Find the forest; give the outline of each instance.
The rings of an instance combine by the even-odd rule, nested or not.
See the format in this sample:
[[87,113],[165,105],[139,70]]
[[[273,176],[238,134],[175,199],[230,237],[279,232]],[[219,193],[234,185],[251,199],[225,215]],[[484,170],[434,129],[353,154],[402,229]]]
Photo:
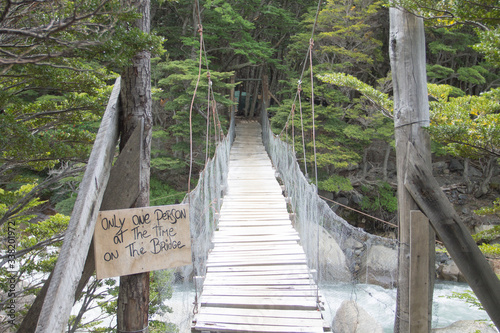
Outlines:
[[[132,23],[139,17],[132,3],[118,0],[61,0],[57,1],[7,0],[0,3],[0,169],[0,310],[7,313],[9,303],[17,303],[14,327],[7,315],[0,314],[0,332],[15,331],[55,264],[97,130],[114,83],[136,51],[151,51],[153,122],[151,153],[150,203],[154,206],[181,202],[189,188],[196,185],[196,177],[190,178],[190,145],[189,110],[196,86],[198,91],[193,102],[193,175],[198,175],[228,127],[233,106],[239,118],[258,118],[262,105],[262,78],[267,78],[272,100],[268,110],[274,133],[295,146],[297,158],[305,172],[313,169],[311,105],[315,106],[315,131],[319,193],[331,202],[332,208],[350,223],[378,235],[395,238],[395,229],[379,220],[397,224],[396,177],[391,69],[389,55],[389,6],[400,6],[425,20],[428,89],[431,123],[427,130],[432,138],[433,172],[487,258],[500,259],[500,81],[500,3],[494,0],[437,2],[429,0],[323,0],[249,0],[151,1],[151,33],[134,28]],[[118,289],[115,280],[93,280],[79,299],[80,308],[68,324],[67,331],[110,332],[114,329],[99,326],[99,321],[84,322],[84,314],[97,302],[103,317],[115,314]],[[170,311],[163,301],[171,296],[174,274],[164,271],[152,274],[150,316]],[[150,331],[177,331],[172,324],[151,320]],[[305,55],[313,39],[312,74]],[[291,113],[297,93],[303,114]],[[215,125],[208,127],[213,107],[219,114]],[[340,207],[338,203],[355,208],[377,219]],[[18,288],[15,293],[8,293],[12,280]],[[239,100],[230,100],[232,89]],[[202,77],[196,84],[201,64]],[[314,84],[314,101],[309,97]]]

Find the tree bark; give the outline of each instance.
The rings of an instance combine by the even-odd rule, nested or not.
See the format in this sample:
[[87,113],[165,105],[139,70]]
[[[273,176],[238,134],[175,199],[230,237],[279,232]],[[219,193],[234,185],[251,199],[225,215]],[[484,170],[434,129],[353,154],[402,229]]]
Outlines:
[[495,156],[491,155],[490,155],[486,168],[485,168],[483,181],[480,183],[479,188],[474,195],[477,199],[488,193],[489,189],[489,187],[495,166],[497,158]]
[[[390,8],[390,57],[393,76],[394,94],[394,110],[398,187],[399,242],[399,261],[398,290],[396,316],[394,331],[403,333],[412,332],[427,332],[431,329],[430,322],[432,318],[432,297],[434,273],[434,246],[435,238],[434,233],[428,223],[420,227],[427,228],[429,232],[420,234],[428,237],[413,238],[410,229],[410,212],[419,209],[404,185],[404,178],[407,161],[407,145],[410,141],[416,148],[427,164],[431,164],[430,151],[430,139],[423,127],[429,126],[429,108],[428,103],[425,56],[425,42],[423,20],[403,10],[396,8]],[[429,268],[429,279],[426,291],[411,290],[412,285],[410,271],[410,252],[412,246],[429,246]],[[410,296],[418,295],[427,297],[428,311],[421,311],[417,313],[429,313],[423,324],[423,318],[418,318],[416,310],[412,313]]]
[[[132,207],[140,207],[149,206],[150,157],[152,125],[151,68],[149,51],[141,51],[132,60],[132,65],[124,70],[122,74],[122,80],[121,99],[123,115],[122,128],[120,147],[122,149],[137,126],[143,126],[143,135],[141,144],[140,173],[139,177],[140,189],[139,195]],[[120,277],[120,286],[118,298],[117,323],[118,331],[141,331],[148,327],[149,295],[149,272]],[[138,0],[136,4],[142,17],[136,21],[135,26],[148,34],[150,30],[150,0]]]

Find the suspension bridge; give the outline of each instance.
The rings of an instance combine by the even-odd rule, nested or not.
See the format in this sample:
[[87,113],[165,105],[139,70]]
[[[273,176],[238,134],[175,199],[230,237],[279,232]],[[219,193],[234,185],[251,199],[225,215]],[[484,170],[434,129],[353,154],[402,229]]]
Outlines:
[[[193,271],[196,281],[204,280],[196,294],[194,319],[191,330],[195,332],[323,332],[331,330],[321,314],[323,302],[316,283],[327,273],[332,281],[369,282],[384,274],[385,265],[369,265],[369,259],[388,261],[379,254],[387,252],[383,249],[397,250],[398,242],[369,234],[352,226],[335,214],[325,201],[319,198],[316,187],[310,183],[300,169],[292,147],[275,136],[270,129],[266,108],[261,111],[261,122],[243,122],[236,126],[233,112],[229,133],[217,147],[214,157],[209,159],[200,175],[197,186],[188,196],[192,244]],[[21,327],[23,332],[61,332],[67,324],[73,305],[95,270],[92,239],[99,208],[117,209],[113,205],[131,205],[137,196],[135,183],[128,180],[137,172],[127,163],[122,164],[114,176],[111,169],[118,138],[118,99],[121,82],[118,78],[112,93],[98,132],[56,266],[32,306]],[[498,280],[486,261],[478,261],[470,260],[471,271],[489,273],[487,293],[495,295],[500,289],[493,287]],[[320,253],[320,246],[331,238],[338,249],[335,255]],[[138,158],[141,145],[139,139],[128,148],[129,142],[120,154],[132,154]],[[424,165],[420,165],[418,171],[425,172],[421,186],[426,186],[433,178]],[[432,183],[428,193],[444,196],[438,185]],[[491,297],[492,309],[497,309],[498,297]],[[465,243],[451,239],[446,241],[452,245]],[[119,179],[109,186],[107,181],[112,178]],[[106,195],[107,187],[113,191],[113,195]],[[279,173],[279,183],[275,173]]]
[[331,331],[321,315],[322,301],[307,262],[303,248],[299,244],[299,233],[293,228],[282,188],[275,177],[275,171],[262,142],[261,124],[255,122],[240,122],[236,128],[236,137],[231,150],[226,192],[223,201],[217,228],[213,236],[213,248],[208,256],[202,294],[198,302],[197,312],[193,321],[193,332],[318,332]]

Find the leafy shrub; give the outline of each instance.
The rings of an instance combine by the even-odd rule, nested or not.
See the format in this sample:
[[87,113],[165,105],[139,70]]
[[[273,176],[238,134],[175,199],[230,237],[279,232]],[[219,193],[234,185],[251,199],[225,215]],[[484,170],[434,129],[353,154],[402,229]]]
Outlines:
[[492,228],[487,230],[482,231],[476,234],[472,235],[473,239],[479,244],[485,243],[489,243],[494,240],[498,238],[500,238],[500,225],[497,225]]
[[385,182],[381,182],[374,186],[362,186],[361,189],[364,195],[361,203],[361,207],[363,210],[374,211],[382,209],[387,211],[391,213],[397,211],[397,198],[392,188],[389,183]]
[[349,191],[353,190],[353,187],[350,180],[348,178],[336,175],[334,175],[323,181],[318,181],[318,188],[326,191],[333,192],[337,193],[343,191]]
[[492,258],[500,258],[500,244],[481,244],[483,245],[479,245],[479,247],[482,253],[486,256]]

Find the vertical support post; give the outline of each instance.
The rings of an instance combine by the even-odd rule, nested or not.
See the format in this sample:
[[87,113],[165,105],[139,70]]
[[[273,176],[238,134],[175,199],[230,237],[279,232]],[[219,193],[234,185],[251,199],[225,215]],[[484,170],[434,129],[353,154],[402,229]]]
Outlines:
[[[401,333],[414,332],[410,329],[417,326],[409,322],[415,318],[410,315],[410,298],[422,292],[419,283],[413,281],[419,278],[411,275],[410,250],[412,242],[422,243],[426,242],[429,249],[429,272],[433,272],[434,266],[434,243],[435,237],[433,229],[429,225],[425,228],[428,235],[421,240],[412,239],[410,235],[410,217],[411,211],[419,208],[404,185],[405,172],[408,158],[407,151],[408,141],[413,144],[427,164],[431,164],[430,147],[430,137],[423,127],[430,126],[425,56],[425,41],[423,20],[402,9],[392,7],[389,12],[390,18],[390,45],[389,49],[394,89],[394,118],[398,183],[398,207],[399,229],[399,258],[398,291],[394,333]],[[426,278],[428,282],[429,301],[424,311],[428,312],[429,321],[432,317],[432,298],[434,278],[434,274],[430,273]],[[423,233],[417,234],[423,237]]]
[[410,332],[415,333],[426,333],[430,331],[427,307],[429,303],[429,283],[428,278],[429,274],[429,231],[428,233],[429,219],[419,210],[410,210],[410,281],[409,310],[410,316]]
[[[124,69],[122,75],[121,104],[123,113],[122,128],[122,134],[120,146],[122,150],[136,128],[141,127],[142,134],[140,139],[139,194],[132,207],[142,207],[149,206],[150,160],[152,125],[151,69],[150,56],[150,51],[140,51],[132,59],[132,65]],[[147,332],[149,305],[149,272],[120,277],[120,286],[118,298],[117,321],[117,332]],[[135,22],[135,26],[146,33],[150,33],[150,0],[136,0],[137,11],[142,16]]]

